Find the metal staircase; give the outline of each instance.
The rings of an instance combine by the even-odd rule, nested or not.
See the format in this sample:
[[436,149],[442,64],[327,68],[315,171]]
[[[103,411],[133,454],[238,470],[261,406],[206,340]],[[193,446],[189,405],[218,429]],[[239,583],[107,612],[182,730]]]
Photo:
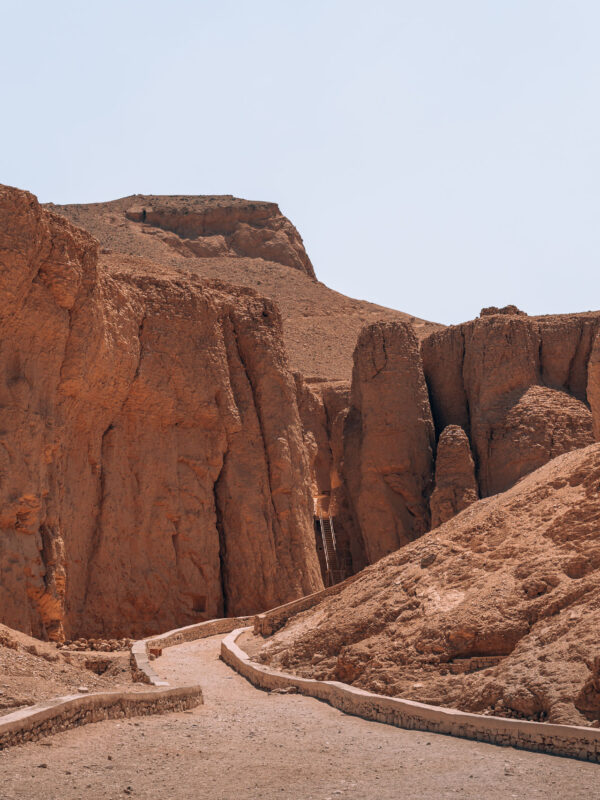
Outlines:
[[330,586],[343,580],[344,576],[344,571],[340,566],[337,550],[337,546],[333,524],[331,517],[320,514],[319,517],[320,528],[326,565],[326,585]]

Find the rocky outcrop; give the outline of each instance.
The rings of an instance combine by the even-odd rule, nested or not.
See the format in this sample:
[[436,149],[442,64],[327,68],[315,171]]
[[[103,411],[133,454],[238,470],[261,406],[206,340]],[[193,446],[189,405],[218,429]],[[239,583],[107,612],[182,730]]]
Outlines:
[[578,725],[598,724],[600,705],[598,634],[600,627],[600,543],[597,532],[600,515],[600,443],[562,455],[527,476],[508,491],[476,502],[451,520],[363,571],[353,582],[312,609],[293,618],[265,644],[261,660],[303,676],[327,680],[342,680],[378,693],[480,713]]
[[[418,319],[405,313],[344,296],[314,279],[314,272],[299,236],[291,222],[283,217],[273,203],[258,203],[231,197],[135,195],[107,202],[58,206],[50,203],[47,207],[93,235],[105,252],[148,259],[158,264],[209,279],[223,280],[253,289],[276,303],[282,315],[284,340],[290,367],[310,380],[350,382],[353,351],[361,329],[368,322],[399,319],[410,322],[419,339],[441,326]],[[246,225],[259,243],[249,242]],[[241,225],[241,236],[235,232]],[[264,242],[260,237],[272,237]]]
[[292,379],[286,365],[279,314],[273,304],[249,291],[168,271],[153,272],[140,260],[98,255],[97,243],[87,234],[39,206],[33,195],[4,187],[0,191],[0,301],[1,307],[0,378],[0,606],[3,623],[42,637],[143,635],[214,616],[258,611],[322,586],[314,547],[308,469]]
[[475,469],[468,438],[461,426],[451,425],[445,428],[438,441],[435,466],[435,487],[430,499],[431,527],[434,528],[442,524],[470,505],[478,499],[478,490],[475,474]]
[[337,554],[337,572],[342,577],[347,577],[363,568],[367,563],[363,540],[354,518],[350,505],[346,484],[343,478],[344,427],[350,400],[350,388],[345,382],[327,384],[319,383],[309,384],[297,373],[295,377],[300,416],[303,428],[306,448],[310,459],[311,481],[316,513],[321,513],[331,518],[335,533]]
[[433,472],[434,430],[417,340],[408,324],[400,323],[378,323],[364,327],[355,350],[350,409],[346,420],[344,434],[344,473],[355,516],[360,527],[368,560],[372,562],[423,534],[430,527],[428,500]]
[[587,391],[588,400],[592,411],[593,421],[593,430],[596,441],[600,441],[600,332],[595,337],[589,361]]
[[314,279],[315,274],[298,232],[291,222],[283,216],[275,203],[248,201],[228,195],[223,196],[189,197],[175,196],[171,197],[139,196],[131,197],[131,205],[124,211],[128,220],[144,224],[144,232],[156,235],[183,255],[199,257],[232,256],[260,258],[300,270]]
[[588,314],[554,317],[530,318],[511,307],[500,310],[488,308],[481,318],[434,334],[424,340],[422,347],[423,365],[429,391],[433,416],[438,434],[448,425],[460,425],[468,434],[475,457],[480,494],[485,496],[506,490],[524,475],[560,454],[592,443],[590,410],[586,405],[587,370],[593,336],[600,324],[600,314]]
[[307,451],[309,455],[312,494],[315,499],[321,496],[329,497],[331,492],[331,474],[333,466],[333,462],[330,439],[331,435],[324,401],[318,385],[314,386],[307,383],[301,374],[295,373],[295,378],[298,407]]
[[[596,349],[591,357],[593,337],[600,328],[600,313],[532,318],[512,306],[484,309],[479,319],[432,334],[421,343],[421,357],[401,323],[373,325],[364,329],[356,349],[350,409],[345,420],[343,464],[346,496],[355,521],[355,537],[370,563],[452,517],[479,497],[504,492],[525,475],[564,453],[593,443],[592,414],[585,400],[595,404]],[[434,489],[432,497],[434,444],[430,426],[432,417],[438,437]]]

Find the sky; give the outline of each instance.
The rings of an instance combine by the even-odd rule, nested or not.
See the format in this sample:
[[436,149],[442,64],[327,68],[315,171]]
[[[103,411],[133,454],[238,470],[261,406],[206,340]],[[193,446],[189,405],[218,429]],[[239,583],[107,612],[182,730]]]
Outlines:
[[0,73],[2,77],[2,120],[0,126],[0,182],[35,192],[41,202],[74,203],[105,201],[132,194],[231,194],[249,199],[275,201],[299,230],[320,280],[338,291],[450,325],[475,317],[484,306],[514,303],[531,315],[600,309],[600,4],[595,0],[257,0],[104,0],[100,3],[63,0],[0,0]]

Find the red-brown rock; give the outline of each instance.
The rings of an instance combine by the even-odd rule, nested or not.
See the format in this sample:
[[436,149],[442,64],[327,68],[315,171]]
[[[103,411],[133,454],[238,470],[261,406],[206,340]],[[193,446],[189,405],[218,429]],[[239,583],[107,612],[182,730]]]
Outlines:
[[344,439],[344,471],[349,494],[362,535],[368,560],[372,562],[421,535],[429,528],[428,498],[433,474],[434,430],[417,340],[408,324],[399,323],[377,323],[363,328],[355,351],[350,408],[345,424]]
[[587,370],[592,338],[600,323],[600,314],[590,314],[533,318],[510,308],[483,314],[482,318],[432,334],[422,344],[423,363],[436,427],[439,434],[449,424],[460,425],[468,434],[475,457],[480,494],[486,496],[507,489],[521,477],[559,454],[591,443],[591,416],[586,404]]
[[228,195],[220,196],[138,196],[131,198],[132,203],[125,213],[128,220],[143,223],[145,232],[155,234],[162,230],[161,239],[184,255],[203,257],[209,257],[222,255],[258,257],[297,269],[314,278],[314,269],[305,251],[299,233],[289,220],[283,216],[275,203],[248,201]]
[[[226,280],[231,283],[251,288],[276,303],[282,315],[284,343],[291,368],[309,380],[350,382],[353,351],[361,329],[366,323],[382,320],[404,320],[410,322],[419,338],[443,326],[421,320],[402,312],[344,296],[315,280],[310,260],[292,223],[281,215],[275,204],[248,201],[227,196],[177,196],[135,195],[108,202],[60,206],[49,203],[48,209],[67,217],[71,222],[89,232],[97,239],[105,252],[143,257],[171,269],[209,279]],[[253,245],[236,236],[237,226],[250,226],[258,237],[276,235],[270,240]],[[278,251],[277,241],[285,235],[285,255]]]
[[600,441],[600,333],[598,333],[595,338],[590,356],[588,370],[587,396],[592,411],[593,421],[593,430],[596,441]]
[[468,438],[461,426],[451,425],[445,428],[438,441],[435,465],[435,487],[430,499],[431,527],[434,528],[450,519],[478,499],[478,490],[475,474],[475,469]]
[[338,679],[375,692],[482,713],[587,726],[599,718],[600,700],[598,633],[600,629],[600,541],[597,534],[600,515],[600,443],[559,456],[526,477],[508,491],[474,503],[446,523],[371,566],[338,595],[291,619],[266,645],[261,659],[298,674],[325,680]]
[[142,635],[225,613],[254,612],[321,587],[313,540],[310,487],[293,380],[286,366],[278,309],[251,291],[207,282],[131,257],[105,255],[98,261],[97,244],[89,235],[39,206],[33,195],[4,187],[0,188],[0,306],[2,310],[0,352],[2,423],[0,457],[0,609],[3,623],[39,636]]
[[346,577],[362,569],[367,563],[363,541],[351,510],[346,485],[343,479],[343,454],[344,444],[343,435],[350,399],[349,386],[345,383],[324,384],[319,382],[311,385],[304,381],[301,375],[295,374],[299,409],[304,432],[305,441],[311,464],[311,479],[316,512],[329,516],[334,529],[337,548],[337,573],[339,577]]

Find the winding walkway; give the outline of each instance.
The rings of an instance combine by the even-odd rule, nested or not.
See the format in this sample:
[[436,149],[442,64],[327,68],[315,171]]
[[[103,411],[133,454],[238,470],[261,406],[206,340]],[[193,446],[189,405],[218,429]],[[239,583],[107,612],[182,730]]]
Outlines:
[[0,751],[0,800],[88,800],[135,797],[147,800],[272,800],[284,798],[291,800],[390,800],[398,798],[467,798],[493,800],[509,798],[568,798],[572,800],[600,798],[600,769],[597,765],[442,736],[404,730],[348,716],[316,700],[296,695],[270,694],[257,690],[218,659],[221,635],[169,648],[152,664],[160,676],[174,683],[202,683],[205,704],[191,711],[119,721],[107,721],[61,733],[50,739]]

